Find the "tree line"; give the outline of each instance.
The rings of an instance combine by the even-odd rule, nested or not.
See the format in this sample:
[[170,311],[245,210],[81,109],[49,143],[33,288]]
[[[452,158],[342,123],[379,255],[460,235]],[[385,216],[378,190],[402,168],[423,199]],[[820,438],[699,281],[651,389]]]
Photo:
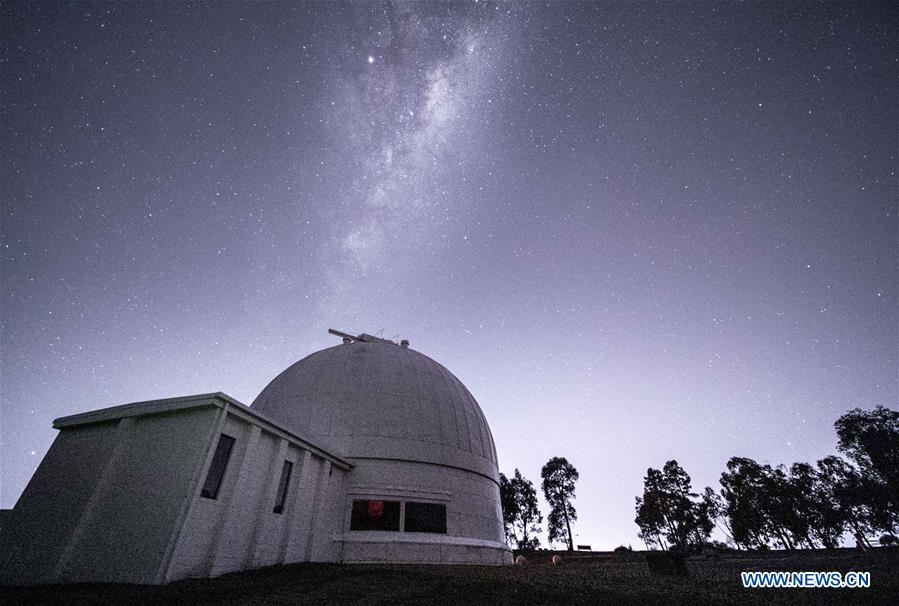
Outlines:
[[[535,549],[541,547],[537,533],[541,532],[543,517],[539,509],[536,490],[531,482],[522,476],[517,467],[511,479],[500,473],[500,493],[503,518],[507,541],[520,549]],[[577,512],[572,502],[575,497],[575,485],[580,476],[575,467],[563,457],[552,457],[541,469],[541,487],[545,498],[550,508],[548,519],[548,533],[550,542],[565,542],[569,550],[574,550],[571,524],[577,520]]]
[[650,549],[688,551],[709,543],[712,531],[718,526],[726,536],[728,545],[745,549],[838,547],[846,533],[850,533],[861,547],[872,547],[871,538],[881,533],[881,544],[897,544],[896,531],[899,526],[899,412],[879,406],[870,411],[854,409],[841,416],[835,423],[839,452],[844,456],[830,455],[813,464],[798,462],[789,466],[764,464],[747,457],[731,457],[721,475],[719,491],[707,486],[701,494],[692,492],[690,476],[675,460],[668,461],[661,469],[647,469],[642,497],[636,497],[636,521],[640,537]]

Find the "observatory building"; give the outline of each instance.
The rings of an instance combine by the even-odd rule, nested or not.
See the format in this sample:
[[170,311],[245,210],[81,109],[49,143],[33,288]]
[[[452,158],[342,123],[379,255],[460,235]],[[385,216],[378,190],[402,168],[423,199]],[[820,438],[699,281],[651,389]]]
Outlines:
[[512,556],[504,541],[496,451],[488,424],[477,402],[462,383],[443,366],[408,346],[365,334],[355,336],[331,330],[344,344],[318,351],[293,364],[268,384],[249,407],[221,393],[135,403],[55,419],[59,434],[14,508],[0,515],[0,584],[52,583],[92,581],[162,583],[189,577],[208,577],[255,567],[301,562],[509,564]]

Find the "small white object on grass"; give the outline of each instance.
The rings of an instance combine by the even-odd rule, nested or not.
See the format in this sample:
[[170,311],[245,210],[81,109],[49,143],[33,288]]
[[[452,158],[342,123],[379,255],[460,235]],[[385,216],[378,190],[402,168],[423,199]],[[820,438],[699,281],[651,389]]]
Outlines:
[[561,565],[562,559],[559,555],[554,555],[551,560],[551,562],[553,566],[557,566]]
[[515,564],[518,565],[525,565],[528,563],[526,558],[522,555],[518,555],[515,560]]

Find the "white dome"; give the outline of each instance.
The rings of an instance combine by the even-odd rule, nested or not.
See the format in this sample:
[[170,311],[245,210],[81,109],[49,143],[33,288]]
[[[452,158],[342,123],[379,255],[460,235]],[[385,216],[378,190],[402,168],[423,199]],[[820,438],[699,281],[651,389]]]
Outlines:
[[466,387],[448,370],[430,358],[407,347],[363,335],[371,341],[359,339],[313,353],[292,365],[271,381],[254,401],[252,407],[287,428],[348,458],[387,459],[445,465],[479,473],[498,482],[497,458],[493,439],[481,409]]

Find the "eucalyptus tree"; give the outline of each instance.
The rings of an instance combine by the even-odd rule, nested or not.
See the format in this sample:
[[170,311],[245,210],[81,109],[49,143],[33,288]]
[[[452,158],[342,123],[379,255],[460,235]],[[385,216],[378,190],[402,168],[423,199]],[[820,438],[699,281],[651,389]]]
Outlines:
[[579,474],[575,467],[563,457],[552,457],[543,467],[541,471],[543,493],[550,507],[548,518],[548,532],[550,542],[563,541],[567,542],[568,550],[574,551],[573,537],[570,523],[577,520],[577,514],[572,502],[575,497],[575,484],[579,478]]

